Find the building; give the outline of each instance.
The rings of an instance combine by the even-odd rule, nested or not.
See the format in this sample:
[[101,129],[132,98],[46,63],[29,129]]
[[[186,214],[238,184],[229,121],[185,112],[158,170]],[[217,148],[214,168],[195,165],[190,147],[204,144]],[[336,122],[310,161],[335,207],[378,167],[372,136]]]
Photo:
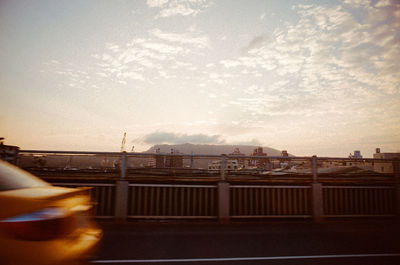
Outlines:
[[351,167],[358,167],[367,170],[374,170],[374,163],[372,162],[363,160],[363,156],[362,156],[360,151],[359,150],[355,150],[353,155],[350,152],[349,157],[351,159],[355,159],[350,161],[347,160],[343,162],[344,166]]
[[[373,167],[375,172],[390,174],[394,173],[393,172],[393,165],[392,161],[374,161],[374,167]],[[399,158],[400,160],[400,153],[382,153],[380,149],[381,148],[376,148],[376,152],[373,156],[373,158],[380,159],[390,159]]]
[[13,164],[17,164],[18,156],[18,155],[20,148],[17,146],[5,145],[3,141],[4,141],[4,137],[0,137],[0,159],[8,162]]
[[228,155],[230,156],[228,157],[232,157],[236,159],[240,168],[244,168],[246,163],[246,159],[244,158],[239,158],[245,156],[245,154],[241,153],[239,149],[240,148],[234,148],[234,151]]
[[[155,164],[156,168],[183,168],[183,157],[178,150],[171,149],[170,155],[156,155],[155,158]],[[161,154],[159,149],[157,149],[156,152],[157,154]]]
[[[225,169],[229,171],[235,171],[240,169],[240,167],[238,161],[235,159],[227,159]],[[216,160],[211,162],[208,164],[208,170],[213,171],[221,170],[222,168],[222,161],[220,160]]]
[[272,168],[269,158],[267,158],[267,155],[268,154],[263,152],[263,148],[261,147],[257,147],[259,148],[254,149],[253,154],[252,152],[251,156],[257,156],[261,157],[265,156],[266,158],[254,158],[250,159],[249,164],[249,166],[251,166],[266,170],[271,170]]
[[355,154],[351,154],[350,153],[349,158],[357,159],[361,159],[363,158],[360,151],[359,150],[355,150],[354,153]]
[[166,156],[165,165],[168,168],[183,168],[183,157],[178,150],[175,150],[171,149],[171,156]]

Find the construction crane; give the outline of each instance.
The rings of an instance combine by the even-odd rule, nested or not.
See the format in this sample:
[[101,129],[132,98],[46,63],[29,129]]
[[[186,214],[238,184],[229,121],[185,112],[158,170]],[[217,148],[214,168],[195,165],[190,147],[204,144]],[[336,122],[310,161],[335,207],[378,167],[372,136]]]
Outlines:
[[121,145],[121,151],[122,153],[125,149],[126,137],[126,132],[124,132],[124,134]]

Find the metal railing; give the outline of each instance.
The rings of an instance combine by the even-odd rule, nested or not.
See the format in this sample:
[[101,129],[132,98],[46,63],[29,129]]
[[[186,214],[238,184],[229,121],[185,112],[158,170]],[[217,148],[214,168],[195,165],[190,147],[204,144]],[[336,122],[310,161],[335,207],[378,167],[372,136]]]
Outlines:
[[[373,163],[380,163],[384,167],[390,166],[393,159],[361,158],[363,159],[330,157],[268,156],[263,156],[245,155],[241,156],[235,155],[206,155],[184,154],[152,153],[122,152],[67,151],[37,150],[20,150],[18,162],[19,166],[26,168],[32,168],[61,171],[66,170],[84,173],[88,171],[100,173],[117,173],[122,179],[132,174],[154,174],[156,169],[160,173],[179,175],[191,174],[193,172],[220,176],[222,181],[229,175],[257,174],[281,168],[282,163],[289,167],[295,166],[300,169],[296,172],[299,174],[313,175],[312,167],[315,162],[317,172],[320,173],[321,168],[328,166],[328,161],[333,162],[338,165],[362,165],[373,169]],[[217,169],[212,167],[214,161],[217,163]],[[234,160],[235,165],[231,164],[232,160]],[[292,171],[288,174],[294,174]]]
[[272,186],[238,185],[232,185],[230,188],[230,212],[231,218],[253,218],[294,217],[304,217],[302,218],[312,217],[311,206],[311,201],[310,186]]
[[157,184],[129,184],[128,218],[145,219],[180,219],[207,218],[217,218],[217,185],[179,185]]
[[77,187],[91,187],[90,192],[89,190],[91,199],[94,203],[96,217],[101,218],[113,218],[115,214],[115,199],[117,195],[115,188],[115,184],[86,183],[52,183],[52,185],[57,186],[76,188]]
[[[256,182],[249,179],[241,179],[237,181],[238,175],[229,177],[237,172],[226,169],[228,156],[224,155],[144,154],[140,153],[54,151],[20,150],[21,155],[42,154],[52,156],[60,156],[65,160],[65,156],[88,156],[98,162],[100,156],[113,156],[120,162],[114,171],[93,170],[96,174],[96,182],[112,182],[110,183],[86,183],[85,177],[92,169],[86,168],[82,175],[68,182],[67,178],[77,171],[65,170],[69,175],[65,175],[53,185],[72,187],[87,186],[92,187],[91,196],[96,204],[97,216],[102,218],[135,219],[220,219],[269,218],[313,218],[315,222],[325,217],[350,217],[389,216],[400,215],[400,162],[395,159],[364,159],[308,157],[235,156],[234,159],[266,159],[280,161],[304,161],[296,164],[308,166],[308,176],[304,178],[290,177],[286,179],[275,170],[276,175],[263,175],[258,173]],[[179,181],[185,183],[185,174],[189,174],[190,185],[176,183],[166,178],[153,181],[146,179],[148,175],[140,175],[141,179],[136,179],[131,176],[129,159],[160,157],[182,157],[190,160],[190,168],[182,168],[183,171],[193,169],[193,159],[221,159],[222,169],[206,182],[196,181],[197,184],[192,184],[196,175],[191,171],[187,171]],[[351,161],[361,163],[379,162],[382,166],[392,165],[393,174],[378,174],[373,176],[373,184],[370,175],[360,175],[355,178],[348,178],[345,171],[338,179],[336,175],[322,173],[320,165],[329,160],[336,161]],[[53,172],[47,168],[44,174],[53,176],[64,169]],[[204,186],[200,183],[212,183]],[[111,171],[113,176],[107,175]],[[68,162],[74,161],[71,157]],[[174,174],[179,171],[174,169]]]
[[323,201],[324,217],[354,217],[377,216],[395,216],[395,191],[394,187],[386,186],[323,186]]

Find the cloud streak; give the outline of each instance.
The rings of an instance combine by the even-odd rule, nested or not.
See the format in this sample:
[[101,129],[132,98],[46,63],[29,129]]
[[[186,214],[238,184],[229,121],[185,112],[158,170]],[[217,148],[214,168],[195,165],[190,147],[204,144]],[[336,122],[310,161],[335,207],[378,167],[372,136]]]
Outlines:
[[159,12],[156,18],[165,18],[175,16],[195,16],[204,10],[212,5],[212,2],[208,0],[147,0],[148,7],[158,9]]
[[155,132],[145,135],[143,139],[144,143],[149,144],[181,144],[185,143],[202,144],[222,144],[226,141],[219,135],[195,134],[183,134],[168,132]]
[[206,36],[193,36],[193,33],[189,34],[183,33],[184,34],[170,33],[163,32],[159,29],[154,29],[150,31],[150,34],[162,40],[182,44],[187,44],[192,45],[198,48],[209,48],[210,46],[210,42],[208,37]]

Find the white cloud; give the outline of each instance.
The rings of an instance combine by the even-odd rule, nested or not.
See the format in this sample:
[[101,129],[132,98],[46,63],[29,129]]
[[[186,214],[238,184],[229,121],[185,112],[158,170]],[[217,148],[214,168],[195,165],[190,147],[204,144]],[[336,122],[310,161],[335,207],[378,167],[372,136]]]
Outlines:
[[170,54],[187,53],[188,51],[183,48],[178,46],[174,46],[162,43],[157,43],[147,42],[142,44],[143,47],[146,48],[150,49],[162,54]]
[[151,82],[149,76],[154,77],[154,68],[160,78],[169,79],[177,76],[167,70],[183,68],[189,71],[196,71],[198,67],[187,61],[185,56],[189,54],[196,54],[197,50],[209,47],[209,41],[208,37],[195,32],[194,30],[180,34],[176,33],[164,32],[157,28],[149,31],[148,30],[149,38],[136,38],[124,45],[118,45],[114,43],[106,43],[105,46],[106,51],[101,54],[93,54],[92,57],[99,61],[97,64],[102,77],[115,78],[115,81],[121,84],[125,84],[128,79]]
[[242,64],[238,61],[234,60],[224,60],[220,61],[220,63],[221,64],[227,68],[235,67],[240,65]]
[[150,7],[162,7],[169,2],[167,1],[169,0],[147,0],[147,5]]
[[180,15],[181,16],[195,16],[201,12],[205,9],[212,5],[212,2],[208,0],[152,0],[148,0],[147,5],[151,8],[158,8],[159,10],[157,17],[162,17],[162,18]]
[[150,31],[150,35],[151,34],[162,40],[165,40],[170,42],[174,42],[182,44],[188,44],[194,46],[198,48],[209,48],[210,46],[210,42],[208,37],[206,36],[193,36],[193,31],[191,34],[187,34],[169,33],[163,32],[159,29],[154,29]]
[[197,144],[221,144],[225,142],[221,135],[196,134],[183,134],[168,132],[157,131],[146,135],[142,138],[144,142],[150,144],[163,144],[161,143],[176,144],[190,143]]
[[380,0],[374,5],[377,7],[386,7],[391,5],[391,1],[389,0]]
[[[400,93],[400,87],[399,82],[400,78],[398,71],[400,67],[400,51],[397,44],[399,38],[396,29],[400,28],[400,8],[398,4],[388,9],[369,7],[362,16],[361,20],[354,17],[350,11],[340,6],[329,7],[312,5],[304,6],[300,5],[294,8],[300,16],[299,21],[293,24],[286,24],[280,30],[276,30],[266,43],[261,37],[252,38],[247,47],[248,55],[232,59],[221,60],[220,63],[226,68],[242,68],[241,73],[245,74],[250,73],[249,69],[265,69],[275,76],[290,79],[296,78],[300,81],[295,85],[308,92],[317,93],[316,97],[321,97],[338,92],[333,92],[339,87],[346,87],[350,90],[359,89],[366,89],[374,87],[387,94]],[[348,1],[348,4],[357,5],[365,5],[362,1]],[[360,93],[365,96],[369,93]]]

